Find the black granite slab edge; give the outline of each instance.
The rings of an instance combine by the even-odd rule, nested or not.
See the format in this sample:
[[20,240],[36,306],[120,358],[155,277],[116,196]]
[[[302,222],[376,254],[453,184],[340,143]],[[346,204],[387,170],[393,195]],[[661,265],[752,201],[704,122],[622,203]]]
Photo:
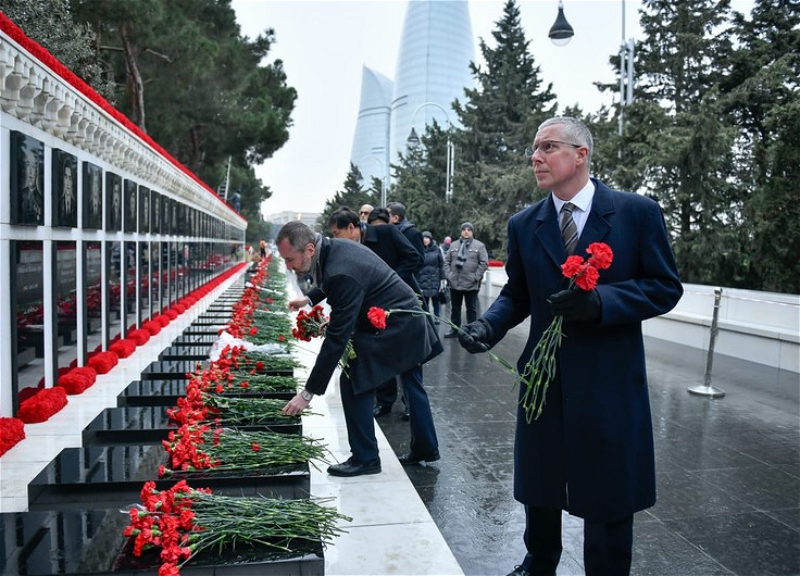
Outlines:
[[188,335],[183,335],[172,342],[173,345],[200,347],[210,350],[217,338],[216,336]]
[[154,361],[142,371],[141,376],[142,380],[183,379],[188,378],[187,373],[193,373],[208,366],[208,362],[196,361]]
[[[127,407],[106,409],[89,423],[82,431],[82,442],[83,446],[141,445],[158,444],[167,439],[170,431],[174,431],[178,427],[171,423],[167,414],[168,406],[133,406]],[[269,431],[277,433],[302,435],[302,424],[298,423],[287,424],[266,424],[242,426],[229,426],[242,431]]]
[[182,333],[184,335],[194,335],[211,336],[218,337],[221,329],[212,329],[208,327],[203,326],[199,327],[188,326]]
[[[122,534],[129,521],[125,508],[94,508],[78,510],[57,510],[14,513],[0,513],[0,574],[25,574],[29,576],[100,576],[104,575],[131,576],[156,575],[158,567],[156,552],[137,559],[130,554],[132,542]],[[181,574],[186,576],[323,575],[324,571],[324,556],[321,542],[303,542],[294,554],[277,554],[270,548],[251,548],[246,554],[232,559],[230,564],[222,563],[216,551],[202,552],[181,568]]]
[[184,479],[193,487],[207,487],[213,490],[225,489],[233,490],[236,495],[241,489],[254,495],[261,493],[267,496],[293,499],[306,497],[310,489],[309,465],[278,469],[253,471],[227,471],[219,470],[176,474],[171,478],[157,479],[159,466],[167,462],[166,454],[159,444],[130,446],[90,446],[64,449],[28,484],[29,509],[48,509],[77,504],[87,508],[101,500],[112,506],[138,501],[140,490],[146,481],[154,480],[158,489],[167,489],[180,479]]
[[[151,379],[131,382],[117,397],[117,407],[146,406],[176,406],[178,398],[186,396],[186,385],[188,377],[172,375],[170,379]],[[266,398],[290,400],[296,393],[292,391],[280,392],[246,392],[242,391],[223,395],[227,397],[236,398]]]
[[162,361],[208,361],[209,357],[210,347],[189,347],[178,345],[174,345],[166,348],[159,354],[158,359]]

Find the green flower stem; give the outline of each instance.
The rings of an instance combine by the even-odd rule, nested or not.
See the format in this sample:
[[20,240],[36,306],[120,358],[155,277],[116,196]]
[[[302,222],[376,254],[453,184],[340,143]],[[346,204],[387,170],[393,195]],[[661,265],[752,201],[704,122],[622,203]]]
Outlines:
[[[466,335],[468,333],[460,327],[456,325],[451,321],[443,317],[438,317],[434,314],[423,310],[391,309],[385,311],[387,319],[393,313],[407,313],[418,316],[427,316],[435,320],[437,319],[443,322],[453,330]],[[500,356],[495,354],[487,349],[486,352],[491,361],[497,362],[507,371],[515,376],[518,375],[515,366]]]
[[352,518],[321,504],[332,499],[298,500],[275,500],[263,498],[243,498],[229,497],[192,491],[190,497],[198,530],[190,536],[195,553],[208,548],[242,544],[260,545],[286,552],[294,551],[293,544],[297,541],[320,542],[324,545],[330,544],[337,535],[347,532],[337,525],[339,521],[352,521]]
[[[204,432],[202,451],[210,456],[216,464],[211,470],[218,471],[239,471],[288,466],[310,463],[316,467],[312,460],[326,461],[327,448],[311,438],[265,431],[245,432],[233,429],[225,429],[216,436],[213,431]],[[253,450],[253,445],[258,445],[258,450]],[[186,471],[196,471],[198,469],[190,468]],[[171,474],[180,472],[172,469]]]
[[[231,383],[233,387],[228,389],[225,385],[221,394],[240,393],[244,391],[251,392],[295,392],[299,385],[297,378],[289,376],[265,375],[261,374],[243,375],[238,373]],[[242,382],[247,382],[248,386],[245,388],[240,387]]]
[[525,390],[522,401],[522,405],[526,415],[526,422],[530,423],[539,418],[544,408],[546,395],[549,385],[556,372],[556,353],[560,346],[563,335],[562,330],[563,316],[555,316],[543,334],[533,351],[531,357],[520,377],[525,386]]
[[[286,423],[299,421],[300,415],[283,415],[282,410],[286,403],[283,399],[236,397],[228,397],[211,394],[203,394],[203,401],[205,405],[215,409],[219,412],[214,415],[212,419],[228,426],[237,426]],[[304,411],[303,415],[313,415],[313,412]]]

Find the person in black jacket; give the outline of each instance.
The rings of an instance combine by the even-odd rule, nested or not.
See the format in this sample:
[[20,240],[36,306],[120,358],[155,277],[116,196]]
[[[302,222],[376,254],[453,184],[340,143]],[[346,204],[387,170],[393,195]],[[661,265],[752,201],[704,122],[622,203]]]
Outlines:
[[347,207],[340,207],[329,217],[328,226],[333,238],[342,238],[356,241],[368,247],[390,266],[415,292],[419,292],[419,286],[413,274],[421,268],[423,262],[422,258],[402,233],[394,226],[378,226],[368,225],[361,221],[358,214]]
[[[418,295],[422,292],[413,273],[422,267],[422,258],[396,226],[384,225],[381,220],[385,222],[389,218],[385,209],[374,209],[368,218],[372,225],[366,225],[360,221],[358,214],[346,207],[340,207],[330,216],[328,223],[329,229],[333,237],[349,239],[364,244],[384,260]],[[389,414],[399,395],[397,378],[391,378],[376,388],[375,396],[374,417],[381,417]],[[404,407],[403,418],[409,419],[408,404],[403,396]]]
[[436,317],[435,324],[439,324],[438,318],[440,315],[441,305],[439,299],[439,293],[446,278],[444,270],[444,259],[440,248],[429,231],[423,231],[422,236],[425,249],[423,266],[416,275],[425,304],[430,306],[428,302],[432,302],[432,308]]
[[[300,221],[292,221],[283,226],[276,239],[277,248],[288,269],[300,277],[311,274],[322,298],[327,298],[331,311],[325,338],[303,389],[284,406],[283,413],[291,416],[305,410],[315,395],[324,394],[348,343],[352,343],[355,355],[340,376],[340,391],[351,453],[349,460],[328,467],[328,473],[334,476],[355,476],[381,473],[381,466],[372,413],[373,391],[377,384],[396,374],[403,374],[409,383],[408,394],[411,407],[411,434],[410,451],[399,458],[403,465],[439,460],[438,442],[427,396],[422,383],[422,364],[441,353],[443,349],[435,330],[424,316],[410,313],[391,314],[384,330],[378,332],[367,315],[371,308],[420,310],[415,294],[386,263],[367,248],[352,241],[323,238]],[[289,301],[289,308],[296,311],[306,304],[306,298]]]

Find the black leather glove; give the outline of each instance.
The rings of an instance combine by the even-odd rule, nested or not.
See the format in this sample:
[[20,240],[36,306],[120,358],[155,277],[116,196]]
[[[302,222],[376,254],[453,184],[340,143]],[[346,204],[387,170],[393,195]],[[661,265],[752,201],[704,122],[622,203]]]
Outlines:
[[480,318],[474,322],[462,326],[458,332],[459,343],[464,349],[473,354],[488,351],[490,342],[493,338],[493,330],[489,322],[482,318]]
[[601,300],[596,290],[587,291],[580,289],[569,289],[560,291],[553,294],[548,298],[548,302],[550,309],[553,314],[562,316],[565,322],[591,322],[599,319],[601,315]]

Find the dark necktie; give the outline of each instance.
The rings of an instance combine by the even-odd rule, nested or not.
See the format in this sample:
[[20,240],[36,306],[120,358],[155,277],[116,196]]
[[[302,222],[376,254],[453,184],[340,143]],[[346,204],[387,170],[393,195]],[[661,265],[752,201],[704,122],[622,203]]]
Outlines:
[[573,204],[568,202],[561,208],[561,220],[560,224],[562,237],[567,255],[571,255],[573,252],[578,239],[578,231],[577,226],[573,218],[572,213],[576,206]]

